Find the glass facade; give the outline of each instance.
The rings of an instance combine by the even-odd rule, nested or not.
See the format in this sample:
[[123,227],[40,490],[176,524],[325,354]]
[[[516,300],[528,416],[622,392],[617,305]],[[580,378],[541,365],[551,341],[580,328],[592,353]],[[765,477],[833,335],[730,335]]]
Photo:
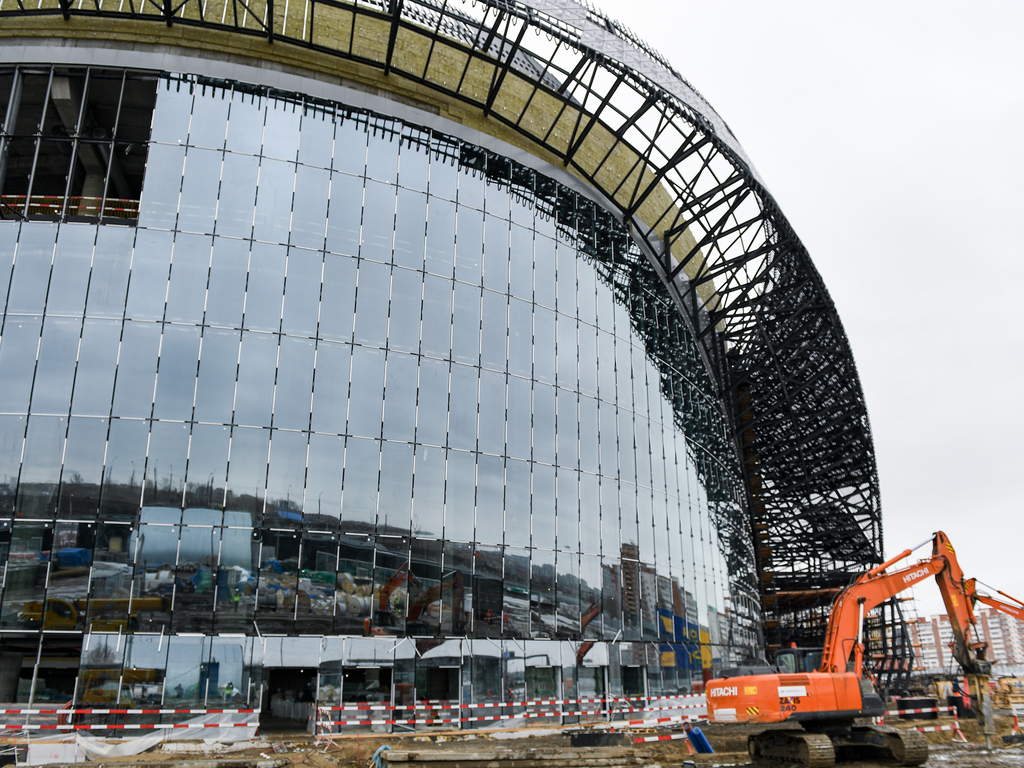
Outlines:
[[[0,557],[4,564],[0,648],[51,647],[0,700],[74,696],[79,700],[211,704],[225,699],[267,709],[269,669],[319,669],[309,696],[323,702],[457,699],[467,704],[540,696],[690,692],[717,666],[756,651],[753,568],[734,453],[727,442],[721,407],[692,338],[646,257],[610,212],[547,176],[473,144],[389,117],[272,89],[182,75],[11,68],[0,73],[2,219],[0,227]],[[63,648],[81,651],[79,678],[45,666]]]

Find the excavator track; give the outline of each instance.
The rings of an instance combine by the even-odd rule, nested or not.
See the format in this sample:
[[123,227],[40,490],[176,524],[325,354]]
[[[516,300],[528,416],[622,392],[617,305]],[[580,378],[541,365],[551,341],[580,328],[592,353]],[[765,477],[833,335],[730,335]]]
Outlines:
[[803,768],[832,768],[835,764],[835,751],[828,735],[809,733],[797,730],[772,730],[752,735],[748,742],[748,748],[751,759],[759,766],[769,766],[792,765],[795,761]]
[[916,766],[925,763],[928,758],[928,745],[923,735],[913,730],[900,730],[886,726],[859,726],[831,732],[830,736],[837,755],[837,762],[841,763],[848,760],[867,759],[882,761],[889,764],[905,766]]
[[899,760],[901,765],[910,766],[922,765],[927,761],[929,753],[928,742],[922,734],[916,731],[903,731],[899,734],[902,747],[901,754],[896,755]]
[[875,738],[867,739],[878,745],[881,751],[889,753],[885,757],[902,766],[916,766],[921,765],[927,761],[929,753],[928,743],[923,735],[915,730],[898,730],[893,728],[881,726],[871,726],[854,730],[866,732]]

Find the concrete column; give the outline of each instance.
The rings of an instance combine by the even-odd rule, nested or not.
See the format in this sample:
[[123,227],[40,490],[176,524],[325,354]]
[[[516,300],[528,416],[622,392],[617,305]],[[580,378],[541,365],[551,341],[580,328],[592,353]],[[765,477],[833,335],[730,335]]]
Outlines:
[[21,653],[0,653],[0,703],[12,703],[16,701],[18,684],[20,677],[22,658]]

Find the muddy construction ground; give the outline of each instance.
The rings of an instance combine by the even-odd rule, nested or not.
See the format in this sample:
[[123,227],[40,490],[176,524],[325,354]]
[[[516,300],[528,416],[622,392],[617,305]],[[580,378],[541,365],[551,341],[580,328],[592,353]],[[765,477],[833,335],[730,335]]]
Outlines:
[[[317,744],[310,737],[270,733],[255,741],[228,746],[188,742],[168,743],[138,756],[106,759],[91,764],[120,768],[287,768],[294,765],[315,768],[367,768],[379,747],[391,748],[383,768],[535,768],[593,765],[607,768],[642,767],[676,768],[691,760],[698,768],[721,766],[751,767],[744,744],[752,727],[723,724],[699,726],[716,753],[692,755],[684,739],[630,744],[635,738],[673,733],[666,730],[633,731],[620,747],[572,747],[570,729],[537,728],[509,731],[446,732],[407,734],[345,734]],[[931,749],[926,768],[981,768],[1024,767],[1024,743],[1004,744],[1002,737],[1012,732],[1012,718],[997,718],[998,733],[991,750],[985,748],[984,738],[974,720],[962,720],[961,727],[967,742],[958,741],[951,730],[925,733]],[[954,721],[944,718],[937,721],[887,721],[895,728],[950,726]],[[880,768],[891,764],[863,760],[841,763],[848,768]]]

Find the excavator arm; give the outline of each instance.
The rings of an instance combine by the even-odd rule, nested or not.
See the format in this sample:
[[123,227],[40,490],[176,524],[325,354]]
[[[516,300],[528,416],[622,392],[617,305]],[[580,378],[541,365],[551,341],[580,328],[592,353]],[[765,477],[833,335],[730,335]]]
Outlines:
[[862,678],[864,644],[862,635],[865,615],[880,604],[928,578],[936,578],[953,630],[955,655],[967,674],[987,674],[991,666],[984,658],[985,644],[972,641],[970,636],[975,624],[972,600],[949,538],[940,530],[933,536],[933,549],[931,558],[891,572],[886,572],[889,567],[912,553],[914,549],[909,549],[861,575],[852,585],[839,594],[833,604],[820,668],[820,672],[839,673],[848,671],[852,654],[853,673]]
[[999,611],[1007,614],[1021,621],[1024,621],[1024,602],[996,589],[997,593],[1019,604],[1019,605],[1010,604],[977,592],[975,579],[971,579],[966,582],[967,590],[973,601],[980,602]]

